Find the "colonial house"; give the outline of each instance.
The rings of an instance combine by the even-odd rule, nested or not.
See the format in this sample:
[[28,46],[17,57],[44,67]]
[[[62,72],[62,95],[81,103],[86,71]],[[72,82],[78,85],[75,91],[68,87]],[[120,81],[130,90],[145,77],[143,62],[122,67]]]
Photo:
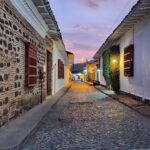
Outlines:
[[68,65],[67,69],[68,68],[66,73],[67,79],[68,77],[70,82],[71,81],[72,73],[71,73],[74,63],[74,54],[72,52],[66,51],[68,60]]
[[98,80],[99,76],[99,70],[97,68],[97,64],[98,66],[97,61],[98,60],[91,60],[87,62],[86,67],[87,77],[87,81],[92,82],[96,80]]
[[86,69],[86,63],[76,63],[78,64],[74,64],[72,68],[72,73],[71,80],[74,81],[86,81],[86,71],[85,73]]
[[100,48],[94,56],[94,58],[100,61],[100,74],[101,72],[100,80],[101,84],[106,85],[111,85],[117,91],[122,91],[138,97],[143,100],[150,100],[150,67],[149,63],[150,55],[150,0],[139,0],[129,13],[114,31],[106,40],[104,44]]
[[74,54],[72,52],[66,51],[67,52],[68,60],[68,64],[70,69],[73,67],[74,63]]
[[67,55],[60,31],[56,21],[49,4],[48,0],[0,0],[0,126],[8,122],[10,119],[15,117],[19,114],[30,109],[41,101],[41,92],[44,100],[48,96],[54,94],[68,84],[69,80],[65,73],[68,69],[68,64]]

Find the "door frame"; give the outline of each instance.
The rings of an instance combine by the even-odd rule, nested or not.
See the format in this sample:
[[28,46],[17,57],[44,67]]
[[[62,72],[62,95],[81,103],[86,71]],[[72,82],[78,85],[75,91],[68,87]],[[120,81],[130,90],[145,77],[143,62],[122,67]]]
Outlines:
[[[48,50],[46,50],[46,89],[45,93],[46,91],[46,96],[48,96],[52,95],[52,52],[51,52]],[[51,64],[50,69],[51,67],[51,72],[50,76],[51,78],[51,82],[49,83],[48,78],[48,55],[51,55]],[[49,93],[48,88],[49,84],[50,84],[51,90],[49,95]]]

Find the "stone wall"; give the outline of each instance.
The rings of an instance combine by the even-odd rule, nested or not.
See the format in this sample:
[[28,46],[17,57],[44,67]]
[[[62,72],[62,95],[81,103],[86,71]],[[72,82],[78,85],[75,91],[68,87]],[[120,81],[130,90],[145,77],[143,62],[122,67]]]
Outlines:
[[[15,117],[19,114],[23,112],[28,110],[40,102],[40,86],[38,78],[37,83],[33,88],[29,88],[25,87],[25,46],[24,42],[26,41],[30,42],[35,45],[38,49],[37,56],[37,67],[43,67],[45,60],[45,45],[44,40],[40,36],[32,27],[17,11],[12,5],[9,0],[0,0],[0,126],[6,123],[11,119]],[[43,94],[45,90],[44,88]]]

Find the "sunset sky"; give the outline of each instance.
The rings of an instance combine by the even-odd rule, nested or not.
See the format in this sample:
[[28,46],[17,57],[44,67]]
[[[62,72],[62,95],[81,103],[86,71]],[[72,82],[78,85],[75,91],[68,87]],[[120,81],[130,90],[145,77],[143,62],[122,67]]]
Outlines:
[[61,31],[65,45],[67,50],[73,52],[75,55],[75,62],[81,62],[82,58],[85,58],[90,60],[105,40],[131,9],[132,7],[138,0],[50,0],[50,3],[55,16]]

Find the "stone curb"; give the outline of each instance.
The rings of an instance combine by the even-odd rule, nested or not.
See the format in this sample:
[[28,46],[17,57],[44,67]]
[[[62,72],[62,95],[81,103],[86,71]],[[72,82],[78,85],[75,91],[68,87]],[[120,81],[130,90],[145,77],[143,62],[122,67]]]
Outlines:
[[98,88],[96,88],[95,86],[93,87],[102,93],[108,96],[114,100],[115,100],[124,105],[133,110],[142,115],[146,117],[150,117],[148,115],[144,114],[139,111],[137,110],[139,109],[136,109],[133,107],[123,102],[118,98],[112,95],[106,93]]
[[83,82],[85,83],[89,85],[89,86],[93,86],[93,83],[91,82]]
[[[43,102],[40,106],[38,105],[33,108],[28,112],[23,115],[19,118],[16,118],[14,121],[16,121],[23,118],[26,118],[26,116],[31,114],[33,112],[34,114],[34,110],[40,108],[42,109],[40,110],[43,110],[43,114],[38,118],[35,121],[31,126],[27,127],[25,134],[21,139],[19,142],[19,140],[15,142],[12,144],[10,144],[10,134],[17,131],[17,129],[16,128],[14,132],[12,128],[10,132],[11,133],[6,133],[7,134],[5,136],[1,135],[3,134],[8,131],[6,130],[10,128],[7,127],[11,126],[10,124],[13,124],[13,120],[9,125],[8,123],[8,126],[5,126],[0,129],[0,139],[1,141],[0,146],[0,150],[20,150],[30,136],[34,134],[32,133],[35,133],[39,126],[42,120],[50,110],[52,108],[54,108],[61,99],[68,91],[71,87],[72,84],[70,84],[68,85],[62,89],[49,99]],[[18,140],[21,137],[17,137],[18,135],[11,135],[12,138],[16,138],[16,136]],[[30,118],[30,120],[25,119],[27,120],[25,121],[31,121],[32,118]],[[22,129],[24,128],[22,123]],[[5,144],[1,143],[4,142],[5,142]],[[41,108],[42,106],[44,107],[42,108]],[[46,109],[44,109],[45,108],[46,106]],[[5,131],[3,131],[4,129]],[[17,126],[17,123],[16,124]]]

